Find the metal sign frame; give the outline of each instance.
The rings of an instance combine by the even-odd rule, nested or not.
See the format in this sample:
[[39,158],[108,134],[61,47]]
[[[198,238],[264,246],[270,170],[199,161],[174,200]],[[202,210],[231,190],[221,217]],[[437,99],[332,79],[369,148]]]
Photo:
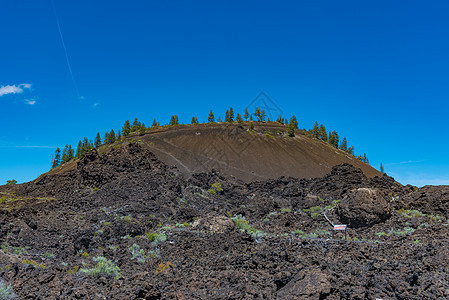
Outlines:
[[345,233],[345,241],[347,238],[347,225],[343,224],[337,224],[339,225],[334,225],[333,228],[332,233],[332,237],[334,240],[335,232],[336,231],[344,231]]

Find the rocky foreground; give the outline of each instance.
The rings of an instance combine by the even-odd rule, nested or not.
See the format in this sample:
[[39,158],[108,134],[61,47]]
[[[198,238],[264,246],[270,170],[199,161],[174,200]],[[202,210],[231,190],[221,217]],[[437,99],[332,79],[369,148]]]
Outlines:
[[[189,179],[163,163],[137,142],[131,142],[102,154],[93,149],[69,171],[55,175],[44,175],[32,182],[21,185],[0,187],[0,273],[3,283],[0,294],[9,284],[19,299],[347,299],[434,299],[449,298],[449,263],[448,233],[449,187],[403,187],[386,175],[368,180],[360,170],[347,164],[339,165],[323,178],[309,179],[281,178],[274,180],[246,183],[217,172],[193,174]],[[331,224],[349,224],[348,241],[340,231],[332,239]]]

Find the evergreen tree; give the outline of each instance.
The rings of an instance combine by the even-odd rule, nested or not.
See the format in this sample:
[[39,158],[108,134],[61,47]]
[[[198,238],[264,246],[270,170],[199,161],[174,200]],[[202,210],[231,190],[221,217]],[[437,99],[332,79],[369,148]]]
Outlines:
[[293,120],[293,124],[295,129],[299,129],[298,127],[298,123],[297,119],[295,115],[293,115],[290,121],[291,123]]
[[346,152],[353,155],[354,153],[354,148],[355,150],[354,146],[352,146],[348,148]]
[[116,137],[115,133],[113,129],[112,128],[109,134],[109,143],[111,144],[115,142],[116,141]]
[[120,129],[116,136],[116,140],[120,140],[122,136]]
[[198,124],[199,124],[198,119],[194,116],[193,115],[191,122],[191,124],[195,125]]
[[337,132],[335,131],[331,132],[333,133],[329,132],[329,143],[335,147],[336,148],[338,148],[339,142],[339,137]]
[[178,117],[177,115],[173,115],[171,118],[169,125],[176,126],[174,125],[179,125]]
[[250,117],[250,121],[253,121],[253,118],[251,114]]
[[75,157],[79,159],[82,158],[82,143],[80,139],[79,141]]
[[97,132],[97,135],[96,135],[94,144],[96,148],[100,147],[102,142],[101,139],[99,132]]
[[122,129],[123,135],[124,136],[128,136],[130,134],[131,130],[131,128],[129,120],[126,120]]
[[320,134],[319,131],[319,125],[317,121],[316,121],[314,125],[312,131],[311,129],[311,133],[313,137],[318,139]]
[[232,106],[229,110],[229,122],[234,122],[234,112]]
[[109,133],[107,130],[104,135],[104,143],[106,144],[110,144],[109,141]]
[[71,145],[69,144],[67,153],[68,157],[68,161],[71,161],[74,157],[74,151]]
[[236,121],[241,124],[242,122],[243,124],[243,120],[242,116],[238,113],[237,114]]
[[384,171],[384,167],[381,161],[380,167],[380,171],[383,175],[385,172]]
[[225,122],[230,122],[230,115],[229,110],[226,110],[225,117]]
[[62,153],[61,164],[64,164],[69,161],[68,154],[68,145],[66,144],[64,148]]
[[210,123],[214,123],[215,121],[214,115],[212,110],[211,110],[208,116],[208,122]]
[[61,152],[60,148],[57,148],[55,152],[54,158],[52,164],[52,169],[57,167],[57,165],[58,167],[61,161]]
[[322,123],[319,128],[319,139],[324,140],[322,141],[327,141],[328,139],[327,132],[324,125]]
[[220,114],[217,120],[217,122],[222,123],[221,117]]
[[138,131],[141,126],[141,123],[139,122],[137,116],[134,120],[131,130],[132,132],[137,131]]
[[250,117],[248,109],[246,107],[244,114],[244,116],[243,116],[246,122],[247,120],[248,122],[249,115]]
[[157,122],[155,118],[152,125],[152,127],[158,127],[159,124]]
[[340,149],[344,150],[342,151],[346,151],[348,150],[347,141],[346,137],[344,137],[340,145]]
[[141,135],[141,136],[145,134],[146,130],[145,126],[142,125],[139,129],[139,135]]
[[254,115],[259,123],[260,122],[261,122],[265,120],[266,114],[265,116],[265,111],[260,109],[260,107],[256,107],[254,114]]
[[292,118],[290,120],[287,131],[288,135],[288,136],[293,137],[295,136],[295,122],[296,120]]

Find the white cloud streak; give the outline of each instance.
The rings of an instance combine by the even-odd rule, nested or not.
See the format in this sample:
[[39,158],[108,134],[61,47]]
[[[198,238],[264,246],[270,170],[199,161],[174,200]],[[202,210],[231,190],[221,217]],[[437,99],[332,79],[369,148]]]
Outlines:
[[30,99],[25,99],[25,103],[29,105],[33,105],[37,103],[38,102],[34,99],[36,98],[32,98]]
[[32,85],[27,83],[23,83],[25,84],[13,85],[0,86],[0,96],[6,95],[9,94],[19,94],[23,92],[25,88],[26,89],[30,89]]

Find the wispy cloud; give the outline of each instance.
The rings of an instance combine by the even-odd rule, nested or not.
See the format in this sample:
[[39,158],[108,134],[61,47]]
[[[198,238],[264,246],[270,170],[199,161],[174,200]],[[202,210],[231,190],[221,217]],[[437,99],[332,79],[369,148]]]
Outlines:
[[389,163],[385,163],[384,166],[394,165],[411,164],[423,162],[427,161],[425,160],[418,160],[414,161],[410,160],[409,161],[395,162]]
[[23,83],[25,84],[11,85],[1,86],[0,89],[0,96],[6,95],[9,94],[19,94],[23,92],[25,88],[26,89],[30,89],[32,85],[27,83]]
[[54,149],[58,148],[56,146],[38,145],[17,145],[15,146],[0,146],[0,148],[35,148],[50,149]]
[[37,103],[37,102],[36,98],[33,98],[29,99],[25,99],[25,103],[29,105],[33,105]]
[[101,103],[97,103],[99,102],[95,103],[91,106],[94,108],[98,107]]

